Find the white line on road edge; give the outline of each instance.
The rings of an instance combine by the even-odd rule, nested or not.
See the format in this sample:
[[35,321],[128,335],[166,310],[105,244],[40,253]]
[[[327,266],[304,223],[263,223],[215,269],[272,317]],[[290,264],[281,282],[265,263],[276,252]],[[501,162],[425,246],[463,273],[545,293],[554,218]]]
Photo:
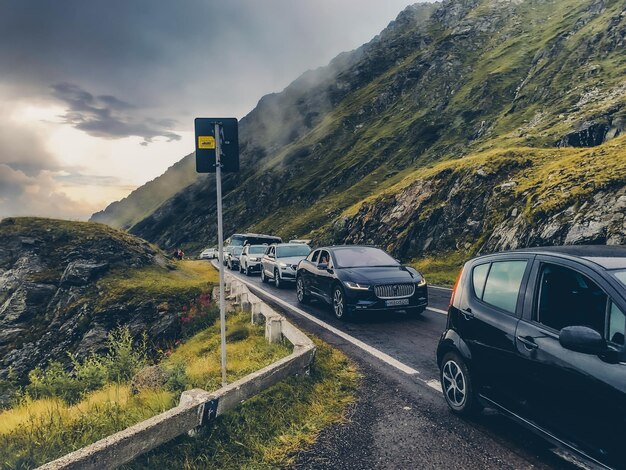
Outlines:
[[443,287],[432,285],[428,285],[428,288],[432,288],[441,290],[452,291],[452,289],[450,288]]
[[391,366],[407,374],[412,375],[420,374],[419,371],[403,363],[381,351],[326,323],[281,299],[271,294],[264,289],[260,289],[254,284],[239,277],[236,278],[246,284],[251,288],[261,292],[266,296],[290,310],[319,325],[336,335],[358,347]]
[[445,315],[447,315],[447,311],[440,309],[439,309],[432,307],[426,307],[426,310],[428,310]]

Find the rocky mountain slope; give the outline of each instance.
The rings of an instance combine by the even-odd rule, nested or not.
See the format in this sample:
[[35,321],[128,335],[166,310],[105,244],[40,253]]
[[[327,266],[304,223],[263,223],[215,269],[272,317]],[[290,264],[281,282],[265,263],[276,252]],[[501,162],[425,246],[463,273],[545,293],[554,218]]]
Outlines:
[[[257,230],[289,237],[313,236],[318,242],[369,241],[381,244],[401,257],[421,257],[463,248],[468,254],[528,244],[573,243],[621,243],[625,232],[619,214],[625,180],[626,143],[620,136],[626,128],[626,4],[616,0],[447,0],[441,3],[410,6],[376,38],[356,51],[339,56],[329,66],[304,75],[279,94],[267,96],[241,123],[242,173],[228,177],[225,183],[225,231]],[[194,248],[214,241],[216,229],[213,185],[207,179],[195,181],[129,230],[166,247],[181,243]]]
[[[167,280],[175,273],[181,273],[182,267],[167,260],[159,250],[143,240],[101,224],[30,218],[5,218],[0,223],[0,382],[10,376],[23,382],[30,370],[51,360],[69,361],[68,352],[80,358],[91,352],[107,352],[107,334],[119,326],[127,326],[134,338],[141,338],[144,333],[152,346],[180,335],[181,325],[180,318],[181,306],[200,291],[198,285],[179,282],[175,291],[168,288]],[[206,277],[201,282],[206,285]]]

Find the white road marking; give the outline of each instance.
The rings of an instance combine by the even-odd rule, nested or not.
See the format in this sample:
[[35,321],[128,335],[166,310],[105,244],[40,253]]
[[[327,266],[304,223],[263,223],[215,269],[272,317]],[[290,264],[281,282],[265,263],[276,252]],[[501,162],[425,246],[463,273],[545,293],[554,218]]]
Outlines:
[[260,288],[253,283],[239,277],[237,279],[278,303],[292,311],[315,323],[356,346],[389,365],[409,375],[420,375],[419,371],[403,363],[383,352],[344,332],[315,317],[279,298]]
[[426,385],[440,392],[440,393],[444,393],[443,392],[440,381],[435,379],[425,381]]
[[432,307],[426,307],[426,310],[428,310],[445,315],[447,315],[447,311],[440,309],[439,309]]
[[451,293],[452,289],[451,288],[443,287],[432,285],[428,285],[428,288],[432,288],[441,290],[450,291]]

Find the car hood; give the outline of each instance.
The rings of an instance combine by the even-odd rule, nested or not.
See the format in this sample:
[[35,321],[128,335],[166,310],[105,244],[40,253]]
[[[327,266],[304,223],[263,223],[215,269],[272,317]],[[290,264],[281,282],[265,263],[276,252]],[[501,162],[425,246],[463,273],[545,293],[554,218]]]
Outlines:
[[283,257],[277,258],[277,262],[280,262],[291,265],[296,265],[302,260],[306,258],[306,256],[294,256],[290,257]]
[[416,275],[406,268],[393,266],[394,267],[370,267],[348,268],[343,268],[336,270],[340,273],[340,278],[344,281],[351,281],[372,284],[413,283],[419,281],[422,277],[418,274]]

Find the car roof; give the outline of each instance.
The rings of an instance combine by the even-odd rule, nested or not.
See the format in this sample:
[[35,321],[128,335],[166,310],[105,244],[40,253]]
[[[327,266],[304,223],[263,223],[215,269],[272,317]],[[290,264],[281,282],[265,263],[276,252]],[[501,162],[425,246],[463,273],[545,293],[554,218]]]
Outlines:
[[519,249],[502,252],[503,254],[510,253],[545,254],[566,258],[583,259],[594,263],[605,269],[615,269],[626,268],[626,246],[608,245],[568,245],[564,246],[555,246],[535,247]]

